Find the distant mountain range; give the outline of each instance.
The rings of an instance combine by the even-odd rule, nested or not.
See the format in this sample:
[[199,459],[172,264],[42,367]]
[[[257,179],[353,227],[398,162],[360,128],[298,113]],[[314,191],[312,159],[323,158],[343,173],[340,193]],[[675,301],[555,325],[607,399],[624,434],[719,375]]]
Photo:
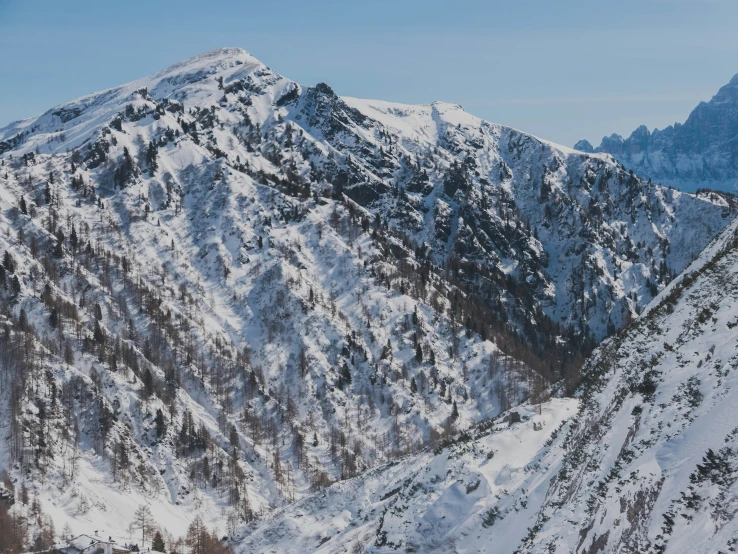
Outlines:
[[616,134],[603,138],[601,144],[595,148],[586,140],[579,141],[573,148],[589,153],[602,152],[611,154],[628,169],[634,170],[637,174],[663,184],[689,191],[705,188],[734,192],[738,183],[738,74],[708,102],[700,102],[683,124],[678,123],[661,130],[655,129],[651,132],[644,126],[640,126],[626,139]]

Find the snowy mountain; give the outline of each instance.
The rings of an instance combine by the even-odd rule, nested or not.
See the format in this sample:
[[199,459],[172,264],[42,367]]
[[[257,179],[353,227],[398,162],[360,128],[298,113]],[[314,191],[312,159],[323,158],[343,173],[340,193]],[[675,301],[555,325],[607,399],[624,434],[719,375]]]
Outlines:
[[[118,159],[126,142],[145,168],[149,143],[155,156],[174,157],[182,167],[199,166],[208,159],[216,178],[234,171],[260,183],[278,186],[293,197],[321,191],[343,193],[424,248],[424,254],[435,261],[458,259],[458,264],[473,264],[486,275],[465,271],[463,278],[483,289],[493,303],[515,302],[501,285],[513,278],[518,302],[524,294],[526,311],[539,303],[547,315],[585,335],[605,336],[609,324],[616,328],[649,301],[659,286],[684,268],[727,222],[727,202],[719,197],[696,198],[647,183],[620,168],[608,156],[583,154],[471,116],[458,106],[440,103],[416,106],[338,97],[325,83],[305,89],[273,72],[241,49],[227,49],[211,52],[174,66],[154,76],[58,107],[38,118],[14,124],[0,132],[0,150],[14,149],[15,155],[74,151],[85,167],[99,174],[109,196],[116,188],[115,170],[102,168]],[[149,198],[152,211],[167,207],[166,179],[181,186],[180,177],[162,164],[151,183],[160,199]]]
[[633,326],[603,343],[585,365],[585,381],[573,399],[554,399],[539,405],[524,405],[514,411],[520,418],[504,417],[477,426],[449,443],[371,471],[280,510],[237,531],[241,552],[424,552],[639,553],[732,552],[738,539],[738,421],[734,415],[738,399],[738,330],[736,286],[738,271],[738,221],[733,221],[689,269],[656,298]]
[[738,75],[736,75],[708,102],[700,102],[683,124],[678,123],[661,130],[655,129],[651,132],[644,126],[640,126],[626,139],[616,134],[603,138],[600,145],[595,148],[586,140],[579,141],[573,148],[586,152],[603,152],[611,154],[628,169],[632,169],[638,174],[658,182],[685,190],[694,191],[701,188],[708,188],[735,193],[738,182]]
[[519,457],[490,464],[522,496],[532,473],[510,476],[504,465],[536,463],[539,447],[574,407],[572,400],[550,400],[534,418],[534,408],[520,408],[537,423],[534,435],[519,423],[504,431],[489,420],[523,401],[542,402],[554,381],[569,391],[577,386],[582,359],[600,339],[628,322],[729,223],[734,208],[729,197],[680,193],[642,180],[603,154],[584,154],[476,118],[450,104],[412,106],[339,97],[325,84],[305,88],[277,74],[240,49],[221,49],[187,60],[150,77],[73,101],[0,130],[0,316],[0,427],[0,477],[16,501],[11,510],[44,545],[51,521],[80,534],[102,529],[109,535],[131,538],[127,530],[137,506],[147,503],[163,529],[180,536],[196,514],[228,535],[244,537],[242,524],[300,499],[310,502],[333,482],[354,478],[370,487],[398,459],[429,454],[472,427],[486,450],[505,450],[506,441],[532,442]]

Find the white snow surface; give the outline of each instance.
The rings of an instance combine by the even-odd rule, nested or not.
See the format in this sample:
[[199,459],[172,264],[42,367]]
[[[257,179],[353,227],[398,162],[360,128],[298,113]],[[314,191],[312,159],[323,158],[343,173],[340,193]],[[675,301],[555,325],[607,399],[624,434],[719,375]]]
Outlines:
[[[542,468],[561,463],[561,451],[550,451],[548,443],[566,427],[566,421],[576,414],[578,401],[572,399],[555,399],[538,406],[523,405],[517,409],[523,420],[510,426],[500,418],[447,447],[403,459],[395,463],[374,469],[359,477],[337,484],[314,496],[279,510],[238,532],[245,535],[238,546],[245,552],[297,553],[302,552],[330,553],[358,551],[357,545],[365,552],[513,552],[535,520],[536,511],[544,500],[550,477]],[[483,521],[493,512],[497,513],[494,522],[486,526]]]

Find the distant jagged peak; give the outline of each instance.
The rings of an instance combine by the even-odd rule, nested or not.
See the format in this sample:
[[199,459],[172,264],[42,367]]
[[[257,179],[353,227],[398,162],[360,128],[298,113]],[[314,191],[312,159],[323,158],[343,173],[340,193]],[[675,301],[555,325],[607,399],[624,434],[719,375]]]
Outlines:
[[728,84],[727,86],[731,86],[738,87],[738,73],[736,73],[731,79]]
[[638,128],[631,133],[630,138],[640,138],[645,136],[646,137],[650,135],[650,133],[646,125],[640,125]]
[[586,139],[582,139],[575,143],[573,147],[576,150],[586,153],[594,153],[594,148],[590,142]]
[[[733,104],[738,103],[738,75],[736,73],[726,85],[722,86],[707,104],[708,105]],[[703,101],[700,105],[706,104]]]
[[594,151],[599,152],[603,151],[609,153],[618,152],[622,148],[624,141],[623,137],[616,133],[614,133],[609,136],[602,137],[601,145]]
[[[648,130],[643,124],[635,130],[625,139],[618,135],[604,137],[599,146],[593,148],[594,152],[605,152],[612,155],[627,168],[662,183],[693,191],[702,188],[713,188],[726,191],[735,190],[735,184],[738,177],[738,163],[732,153],[738,132],[738,74],[736,74],[707,101],[700,101],[682,124],[678,122],[661,129]],[[586,148],[586,141],[578,141],[576,148],[581,149]]]

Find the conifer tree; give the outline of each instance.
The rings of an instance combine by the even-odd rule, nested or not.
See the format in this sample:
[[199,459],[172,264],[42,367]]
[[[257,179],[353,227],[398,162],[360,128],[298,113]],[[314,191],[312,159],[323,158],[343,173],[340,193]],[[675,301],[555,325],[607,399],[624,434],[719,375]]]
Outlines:
[[158,160],[157,162],[158,154],[158,150],[156,146],[153,141],[150,141],[147,149],[146,158],[147,165],[151,174],[154,175],[158,168]]
[[239,438],[237,430],[235,426],[231,425],[229,437],[229,441],[234,450],[238,448],[239,446]]
[[155,417],[155,422],[156,434],[159,439],[165,434],[166,430],[166,422],[163,413],[161,409],[157,409]]
[[11,292],[13,296],[17,296],[21,291],[21,285],[17,275],[13,275],[13,276],[11,280]]
[[11,254],[6,250],[4,253],[3,261],[3,265],[6,271],[11,274],[15,272],[15,263],[13,258]]
[[75,227],[73,224],[70,236],[70,243],[74,252],[76,252],[78,244],[78,238]]
[[152,550],[160,552],[166,552],[165,548],[165,544],[161,534],[159,530],[157,530],[154,535],[152,542]]

